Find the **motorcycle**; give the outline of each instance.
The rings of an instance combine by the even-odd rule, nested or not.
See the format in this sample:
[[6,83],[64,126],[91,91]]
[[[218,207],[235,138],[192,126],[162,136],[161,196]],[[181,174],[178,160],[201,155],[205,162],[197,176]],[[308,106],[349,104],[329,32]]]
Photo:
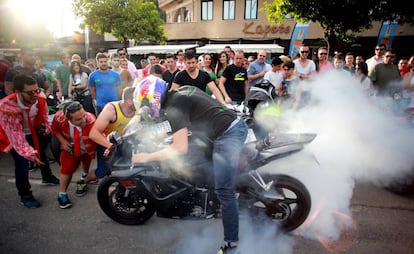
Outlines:
[[[111,133],[108,138],[114,145],[114,150],[108,160],[108,165],[112,172],[100,182],[97,192],[97,198],[100,207],[107,216],[116,222],[127,225],[142,225],[156,213],[158,217],[188,219],[207,219],[220,217],[220,203],[214,191],[214,185],[211,155],[211,141],[205,139],[201,134],[189,132],[189,153],[182,159],[187,163],[183,166],[185,174],[169,162],[157,162],[131,165],[131,156],[133,152],[149,152],[161,149],[171,142],[171,137],[159,138],[159,130],[164,129],[165,123],[156,124],[150,127],[141,121],[133,121],[127,128],[124,135],[116,133]],[[277,160],[282,160],[304,149],[305,145],[313,141],[317,134],[287,134],[269,135],[265,138],[246,143],[242,151],[237,182],[237,191],[240,210],[245,210],[255,218],[267,218],[284,231],[292,231],[301,225],[308,217],[311,207],[311,197],[306,187],[297,179],[286,174],[270,173],[261,173],[259,168]]]

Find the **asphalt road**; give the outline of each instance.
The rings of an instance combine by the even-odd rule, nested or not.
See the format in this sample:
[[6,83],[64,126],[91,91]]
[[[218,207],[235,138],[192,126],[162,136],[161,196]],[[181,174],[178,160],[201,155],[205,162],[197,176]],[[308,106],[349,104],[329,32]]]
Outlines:
[[[56,199],[58,190],[58,186],[40,186],[40,172],[30,173],[34,195],[43,205],[37,209],[27,209],[19,204],[13,176],[13,164],[9,155],[0,154],[0,253],[26,254],[31,253],[53,254],[58,253],[140,253],[144,254],[161,253],[177,253],[181,254],[192,253],[201,254],[216,253],[221,241],[222,230],[220,220],[214,219],[201,221],[164,219],[154,216],[143,226],[129,226],[121,225],[111,220],[100,210],[96,198],[97,185],[90,185],[88,194],[83,197],[75,197],[75,181],[79,179],[79,171],[74,177],[68,191],[73,204],[72,209],[60,210]],[[351,253],[372,254],[392,253],[405,254],[414,253],[414,197],[402,197],[371,185],[357,184],[351,202],[352,217],[356,224],[355,231],[345,232],[342,240],[325,246],[318,240],[307,238],[296,234],[286,235],[253,228],[247,223],[241,222],[240,229],[241,238],[248,236],[255,241],[249,241],[249,246],[241,246],[244,253]],[[59,176],[59,170],[56,163],[52,164],[54,173]],[[246,221],[245,217],[240,221]]]

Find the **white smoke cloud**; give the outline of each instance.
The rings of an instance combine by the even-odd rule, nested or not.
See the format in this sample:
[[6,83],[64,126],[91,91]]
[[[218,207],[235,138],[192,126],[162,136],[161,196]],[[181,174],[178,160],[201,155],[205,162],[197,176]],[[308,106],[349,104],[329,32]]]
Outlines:
[[[303,225],[291,234],[285,234],[278,231],[273,223],[267,222],[259,223],[242,214],[240,218],[240,240],[238,249],[239,253],[293,253],[297,235],[310,239],[335,243],[339,238],[345,250],[357,236],[355,223],[352,219],[350,204],[356,182],[383,184],[408,173],[414,163],[414,131],[389,111],[390,99],[367,96],[367,92],[351,77],[339,72],[333,72],[320,77],[310,84],[312,88],[312,104],[297,112],[284,112],[283,117],[273,122],[272,119],[265,119],[267,123],[283,123],[283,128],[294,133],[316,133],[318,137],[302,151],[264,166],[260,171],[289,174],[303,182],[310,192],[312,200],[312,208],[309,216]],[[185,229],[188,233],[181,236],[176,245],[175,253],[215,253],[223,240],[221,220],[214,220],[214,223],[204,221],[191,226],[177,223],[172,230],[180,233]],[[349,233],[347,241],[343,239],[344,232]],[[280,129],[280,126],[273,126],[274,130]]]
[[[367,92],[351,77],[340,72],[333,72],[319,78],[310,84],[312,88],[312,104],[298,112],[286,112],[282,119],[292,132],[307,132],[318,133],[316,139],[300,154],[295,155],[268,165],[264,170],[269,171],[287,173],[301,180],[308,188],[312,197],[312,208],[311,215],[305,223],[295,233],[314,239],[323,239],[329,241],[334,241],[338,239],[343,231],[355,226],[351,218],[350,203],[355,182],[366,182],[376,184],[383,184],[405,175],[411,170],[414,163],[414,158],[411,153],[414,149],[414,133],[412,127],[408,126],[404,119],[398,118],[390,109],[395,102],[390,98],[369,97]],[[317,162],[311,160],[314,153]]]

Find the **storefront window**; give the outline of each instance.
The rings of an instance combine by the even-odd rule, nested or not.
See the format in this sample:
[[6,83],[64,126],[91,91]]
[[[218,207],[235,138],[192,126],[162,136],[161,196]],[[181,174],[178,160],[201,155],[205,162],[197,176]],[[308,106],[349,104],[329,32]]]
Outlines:
[[248,20],[253,19],[257,19],[257,0],[245,0],[245,19]]
[[226,20],[234,20],[235,18],[235,0],[224,0],[223,3],[223,19]]
[[213,0],[202,0],[201,3],[202,4],[201,9],[202,14],[201,17],[202,20],[213,20]]

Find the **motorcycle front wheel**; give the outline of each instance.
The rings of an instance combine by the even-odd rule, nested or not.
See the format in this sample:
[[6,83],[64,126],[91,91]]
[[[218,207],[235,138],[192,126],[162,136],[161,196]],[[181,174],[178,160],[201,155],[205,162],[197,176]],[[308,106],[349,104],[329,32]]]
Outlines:
[[265,216],[276,223],[283,231],[288,232],[292,231],[300,226],[305,221],[309,214],[311,207],[311,198],[307,189],[299,180],[287,175],[263,175],[263,180],[267,183],[273,182],[272,187],[267,191],[256,189],[255,193],[260,193],[259,196],[254,203],[250,205],[249,209],[253,211],[256,216],[259,215],[260,217]]
[[156,210],[147,198],[139,193],[135,187],[124,186],[123,182],[109,176],[103,179],[100,183],[97,192],[98,203],[105,214],[113,220],[121,224],[128,225],[140,225],[142,224],[152,217]]

